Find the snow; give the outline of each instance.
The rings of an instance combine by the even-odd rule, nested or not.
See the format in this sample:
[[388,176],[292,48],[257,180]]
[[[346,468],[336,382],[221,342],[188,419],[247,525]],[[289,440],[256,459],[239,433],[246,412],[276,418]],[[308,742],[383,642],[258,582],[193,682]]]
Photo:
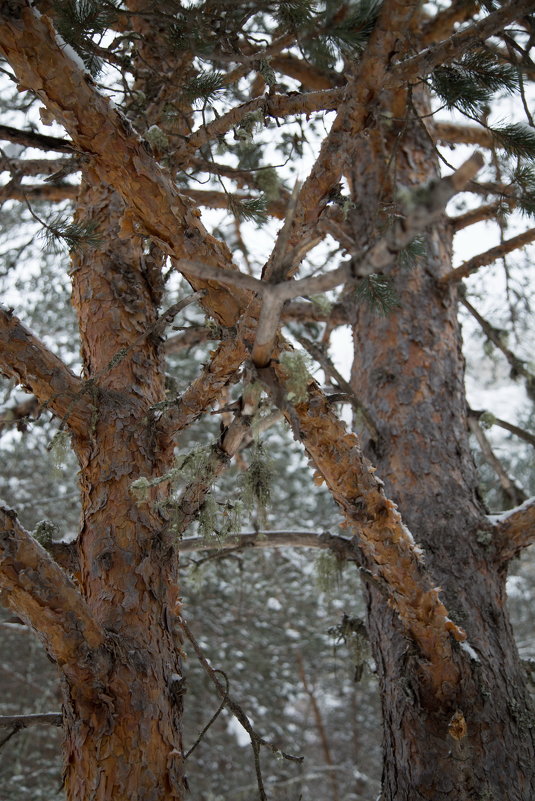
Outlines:
[[239,746],[242,747],[249,745],[250,741],[249,735],[239,721],[233,716],[229,721],[227,726],[227,730],[229,734],[233,735],[236,739]]
[[460,644],[461,649],[467,653],[472,661],[479,662],[480,660],[479,656],[470,644],[466,641],[462,641]]
[[271,597],[267,599],[266,608],[269,610],[275,611],[279,611],[282,609],[282,605],[278,599],[274,597]]
[[85,65],[79,54],[75,51],[73,47],[64,41],[60,34],[56,32],[55,36],[57,44],[63,51],[76,65],[80,70],[89,75],[90,74]]
[[504,512],[498,515],[488,515],[487,517],[492,524],[497,525],[504,522],[513,515],[522,510],[526,510],[535,504],[535,495],[534,497],[529,498],[520,505]]

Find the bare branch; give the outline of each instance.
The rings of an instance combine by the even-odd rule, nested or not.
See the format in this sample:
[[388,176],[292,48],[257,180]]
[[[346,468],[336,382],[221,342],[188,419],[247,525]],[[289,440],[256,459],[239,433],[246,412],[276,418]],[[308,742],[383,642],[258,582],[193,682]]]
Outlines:
[[484,318],[479,313],[465,297],[461,296],[460,301],[480,325],[486,336],[504,355],[511,367],[511,375],[516,376],[521,375],[526,381],[528,392],[535,388],[535,376],[525,367],[525,362],[518,358],[507,346],[500,331],[493,326]]
[[433,138],[444,144],[454,145],[461,144],[467,144],[487,148],[492,148],[494,144],[494,140],[489,130],[481,126],[472,125],[457,123],[446,121],[436,121],[429,125],[430,132]]
[[532,497],[519,506],[498,516],[489,516],[494,526],[494,539],[498,552],[499,559],[505,563],[519,555],[521,551],[535,542],[535,497]]
[[[535,435],[515,425],[494,416],[495,415],[490,414],[491,420],[491,425],[496,425],[506,430],[535,447]],[[479,420],[484,415],[489,413],[482,411],[472,410],[469,410],[469,414]]]
[[38,175],[52,175],[61,171],[62,176],[78,171],[81,167],[80,159],[76,158],[36,159],[16,159],[3,156],[0,159],[0,171],[5,170],[17,175],[31,176]]
[[474,209],[472,209],[461,215],[456,216],[448,219],[454,233],[479,222],[494,219],[502,212],[507,205],[514,206],[513,202],[506,204],[502,201],[498,201],[488,204],[482,205]]
[[10,608],[41,635],[49,652],[59,665],[77,665],[89,649],[93,650],[104,644],[104,634],[96,623],[84,600],[72,581],[47,552],[20,524],[14,511],[5,506],[0,506],[0,584],[4,600]]
[[445,275],[438,279],[441,285],[446,285],[463,279],[474,273],[484,266],[494,263],[495,261],[513,251],[523,247],[535,240],[535,228],[532,228],[520,234],[504,241],[498,245],[468,260],[457,268],[452,270]]
[[203,262],[182,259],[179,266],[182,270],[205,280],[219,281],[223,284],[255,292],[265,297],[269,296],[274,305],[296,297],[323,293],[357,276],[361,277],[380,272],[391,263],[399,251],[408,245],[413,238],[435,220],[443,211],[449,200],[469,182],[483,165],[482,156],[476,152],[452,174],[426,187],[419,187],[409,194],[405,200],[406,218],[395,222],[381,239],[365,250],[360,257],[331,271],[317,276],[271,284],[239,272],[224,271]]
[[504,493],[513,505],[517,505],[526,500],[526,496],[522,489],[515,483],[507,473],[501,462],[496,456],[488,440],[483,431],[477,418],[473,416],[469,416],[468,421],[469,426],[479,445],[485,459],[495,472],[498,478],[501,487]]
[[407,81],[427,75],[436,67],[454,59],[460,54],[467,51],[474,45],[488,38],[519,18],[533,11],[532,0],[518,0],[508,3],[497,10],[489,14],[482,20],[475,22],[470,26],[416,55],[408,58],[391,68],[390,78],[386,82],[386,88],[394,88]]
[[0,196],[2,201],[9,200],[15,200],[23,202],[28,200],[35,201],[46,200],[52,202],[59,202],[65,200],[75,200],[79,193],[79,186],[74,184],[64,183],[24,184],[15,183],[0,188]]
[[[232,109],[191,134],[185,145],[185,151],[194,151],[208,142],[223,135],[239,124],[247,114],[260,110],[265,117],[283,117],[298,114],[308,114],[319,111],[335,111],[343,97],[343,90],[337,88],[305,93],[301,93],[297,96],[281,95],[261,96]],[[180,156],[181,150],[176,152]]]
[[0,125],[0,140],[6,140],[11,142],[29,147],[59,152],[74,153],[78,152],[74,144],[66,140],[37,133],[30,131],[21,131],[10,126]]
[[13,726],[18,730],[38,725],[55,726],[62,726],[63,722],[61,713],[38,713],[35,714],[0,716],[0,728],[7,728]]
[[192,645],[201,665],[214,684],[221,698],[225,697],[226,701],[226,705],[250,736],[251,742],[267,748],[277,755],[282,755],[286,759],[297,762],[302,762],[303,757],[297,757],[286,753],[279,748],[263,738],[254,730],[248,718],[240,706],[228,693],[217,677],[216,672],[211,666],[202,649],[185,621],[181,620],[180,625]]
[[6,375],[29,389],[58,416],[66,419],[67,424],[71,429],[79,432],[84,430],[91,415],[92,407],[89,397],[84,391],[84,383],[73,374],[58,357],[54,354],[36,337],[9,311],[0,307],[0,370]]
[[182,540],[177,544],[181,554],[215,550],[224,552],[257,549],[286,547],[313,548],[332,551],[340,559],[352,562],[360,566],[362,561],[359,548],[355,538],[348,538],[326,532],[319,533],[311,531],[271,531],[245,532],[237,535],[222,539],[215,544],[201,537],[195,537]]

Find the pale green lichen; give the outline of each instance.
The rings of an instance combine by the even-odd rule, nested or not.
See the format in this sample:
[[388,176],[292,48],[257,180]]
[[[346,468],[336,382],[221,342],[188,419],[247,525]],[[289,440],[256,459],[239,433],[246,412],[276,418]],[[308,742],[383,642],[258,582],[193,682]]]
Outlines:
[[309,362],[305,355],[296,351],[287,351],[281,355],[280,361],[287,375],[286,388],[287,386],[287,399],[295,403],[301,403],[306,401],[308,397],[308,385],[310,380],[309,369]]
[[247,511],[256,513],[258,525],[264,527],[267,520],[267,512],[271,497],[271,490],[273,479],[273,465],[261,442],[257,441],[252,446],[249,466],[243,477],[242,486],[242,499],[244,507]]
[[316,584],[320,592],[323,592],[329,595],[333,594],[339,586],[343,564],[336,556],[329,551],[323,551],[317,557],[315,563]]

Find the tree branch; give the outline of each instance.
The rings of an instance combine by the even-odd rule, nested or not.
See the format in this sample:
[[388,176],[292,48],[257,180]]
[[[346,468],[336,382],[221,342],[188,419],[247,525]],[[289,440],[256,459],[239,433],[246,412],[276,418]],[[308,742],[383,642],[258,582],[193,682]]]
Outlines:
[[450,62],[463,52],[469,51],[471,47],[488,38],[519,18],[533,11],[532,0],[517,0],[508,3],[472,25],[414,56],[409,57],[391,69],[390,76],[385,82],[386,88],[394,88],[405,82],[427,75],[436,67],[442,64]]
[[[184,146],[184,152],[193,152],[215,138],[222,136],[240,123],[246,115],[259,110],[263,112],[264,117],[282,117],[299,114],[308,114],[320,111],[335,111],[343,98],[343,89],[337,88],[305,93],[301,93],[296,96],[288,95],[275,95],[267,96],[263,95],[234,108],[198,129],[191,134]],[[179,158],[182,150],[178,149],[176,154]]]
[[479,423],[478,419],[473,416],[469,416],[468,421],[469,427],[476,439],[479,445],[485,459],[497,475],[500,485],[504,494],[509,500],[512,505],[517,505],[526,500],[526,496],[522,489],[512,480],[495,454]]
[[442,121],[436,121],[429,125],[429,131],[433,138],[444,144],[452,145],[463,144],[467,144],[487,148],[492,148],[495,143],[491,133],[488,129],[480,126]]
[[84,383],[73,374],[58,357],[54,354],[17,319],[10,311],[0,307],[0,371],[33,392],[41,403],[45,404],[59,417],[66,420],[68,427],[75,431],[80,432],[86,428],[93,409],[89,397],[84,391]]
[[535,390],[535,376],[525,367],[525,362],[518,358],[506,345],[500,331],[493,326],[484,318],[479,313],[465,297],[461,296],[460,301],[475,319],[479,324],[487,337],[504,355],[511,367],[511,375],[514,377],[520,375],[525,379],[528,394],[532,394]]
[[494,541],[497,548],[499,561],[506,563],[520,554],[522,550],[528,547],[535,542],[535,497],[532,497],[519,506],[498,516],[489,516],[494,528]]
[[500,258],[511,252],[527,245],[535,240],[535,228],[532,228],[516,236],[506,240],[494,247],[469,259],[457,268],[452,270],[437,280],[444,286],[463,279],[476,272],[482,267],[493,263]]
[[483,158],[477,151],[459,167],[453,174],[424,187],[418,187],[404,198],[405,217],[401,220],[397,219],[380,240],[374,243],[360,256],[331,271],[317,276],[271,284],[240,272],[223,271],[209,264],[182,259],[180,265],[184,271],[203,279],[219,281],[223,284],[258,293],[265,299],[269,296],[274,305],[301,296],[323,293],[356,277],[363,277],[375,273],[379,273],[393,261],[398,253],[410,243],[416,234],[420,233],[440,215],[451,198],[465,187],[483,165]]
[[43,175],[52,175],[61,171],[62,176],[78,171],[81,167],[80,159],[76,158],[62,159],[63,158],[51,159],[16,159],[3,156],[0,159],[0,171],[8,171],[13,174],[26,176]]
[[181,554],[215,550],[220,551],[236,551],[254,549],[289,547],[299,547],[314,548],[331,551],[340,559],[352,562],[361,567],[362,559],[356,538],[347,538],[327,532],[320,533],[309,531],[271,531],[246,532],[219,540],[216,544],[201,537],[193,537],[182,540],[177,544]]
[[85,602],[72,581],[44,549],[20,524],[14,511],[5,506],[0,506],[0,586],[5,604],[41,635],[50,654],[60,666],[78,665],[83,662],[88,651],[97,649],[104,644],[104,634],[94,620]]
[[513,202],[507,204],[502,201],[498,201],[488,204],[482,205],[463,214],[448,219],[454,233],[479,222],[491,219],[495,219],[502,210],[508,205],[514,206]]
[[380,442],[381,436],[369,411],[363,405],[356,395],[350,383],[346,381],[333,364],[326,353],[315,343],[303,336],[295,335],[297,340],[310,354],[320,365],[327,374],[337,382],[338,386],[347,396],[349,401],[357,412],[361,415],[362,420],[376,443]]
[[18,730],[38,725],[57,726],[62,726],[63,721],[61,713],[40,713],[36,714],[0,716],[0,728],[14,727]]
[[[496,417],[490,413],[491,421],[490,425],[496,425],[506,430],[535,447],[535,435],[515,425]],[[468,414],[479,420],[483,415],[490,414],[487,412],[470,409]]]
[[38,201],[45,200],[51,202],[59,202],[65,200],[74,200],[78,197],[79,191],[79,186],[74,184],[65,183],[23,184],[17,182],[0,188],[0,196],[2,201],[9,200],[15,200],[23,202],[28,200],[33,201]]
[[10,126],[0,125],[0,140],[5,140],[28,147],[59,152],[74,153],[78,152],[74,144],[62,139],[45,135],[30,131],[21,131]]
[[395,504],[385,497],[382,481],[375,476],[375,470],[363,456],[358,438],[347,432],[345,425],[334,414],[328,400],[311,377],[308,382],[306,401],[293,404],[288,400],[287,383],[288,376],[282,364],[274,360],[269,368],[257,370],[260,379],[291,426],[296,439],[301,442],[346,518],[348,524],[357,535],[364,565],[385,586],[391,604],[424,656],[428,679],[440,697],[448,686],[455,687],[459,679],[450,633],[459,641],[466,638],[466,634],[451,621],[435,587],[426,572],[419,549],[402,521]]
[[[166,253],[177,258],[190,256],[192,252],[202,260],[227,270],[236,269],[227,247],[210,236],[200,221],[199,212],[188,198],[179,194],[174,184],[159,166],[123,115],[109,103],[108,98],[98,92],[93,82],[69,56],[69,52],[58,44],[53,27],[48,17],[35,15],[23,0],[2,6],[0,33],[0,49],[11,65],[20,83],[26,88],[35,92],[53,116],[63,124],[78,149],[93,157],[86,169],[94,181],[102,181],[112,186],[123,196],[130,210],[123,218],[122,234],[127,235],[135,232],[147,235]],[[194,289],[208,289],[204,302],[214,316],[225,325],[233,325],[248,301],[238,292],[229,292],[207,282],[200,282],[191,276]]]

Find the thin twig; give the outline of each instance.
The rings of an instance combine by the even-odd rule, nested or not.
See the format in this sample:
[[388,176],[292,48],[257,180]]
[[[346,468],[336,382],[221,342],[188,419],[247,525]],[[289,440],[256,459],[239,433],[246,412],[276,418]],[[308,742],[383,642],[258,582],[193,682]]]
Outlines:
[[276,756],[282,756],[287,760],[301,763],[304,757],[291,755],[283,751],[259,735],[254,729],[249,719],[241,707],[228,693],[226,689],[217,677],[216,671],[210,664],[203,650],[192,633],[189,627],[185,621],[181,620],[180,625],[186,636],[192,645],[201,665],[211,680],[221,698],[225,698],[225,705],[232,713],[247,732],[252,741],[271,750]]
[[203,728],[193,744],[185,754],[184,759],[188,759],[192,753],[200,743],[209,729],[218,717],[224,708],[227,702],[229,687],[229,681],[225,672],[220,669],[214,669],[214,673],[220,673],[224,678],[226,687],[225,690],[225,694],[218,708],[207,723]]

